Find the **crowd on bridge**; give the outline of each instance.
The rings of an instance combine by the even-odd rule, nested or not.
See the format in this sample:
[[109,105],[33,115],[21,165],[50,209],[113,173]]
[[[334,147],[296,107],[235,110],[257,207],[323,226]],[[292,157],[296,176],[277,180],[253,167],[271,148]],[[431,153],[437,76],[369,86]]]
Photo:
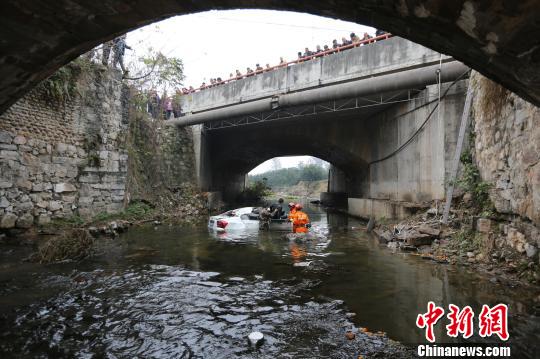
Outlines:
[[[327,45],[317,45],[313,51],[307,47],[297,53],[297,59],[288,62],[281,56],[278,65],[272,66],[267,63],[263,68],[258,62],[253,69],[247,66],[245,74],[237,69],[233,72],[231,72],[228,79],[224,80],[220,77],[210,79],[208,84],[204,81],[198,89],[193,88],[193,86],[185,87],[180,90],[176,90],[175,95],[169,96],[165,93],[161,96],[153,89],[148,91],[146,109],[149,114],[154,118],[162,117],[166,119],[173,117],[179,117],[183,115],[179,100],[180,96],[202,90],[222,85],[226,83],[257,75],[266,72],[341,52],[356,47],[362,46],[388,38],[390,34],[382,30],[376,30],[374,37],[365,32],[362,37],[357,36],[354,32],[350,33],[349,38],[343,37],[339,43],[337,39],[332,40],[331,46]],[[126,76],[127,70],[124,65],[124,55],[126,49],[132,49],[126,43],[126,35],[122,35],[114,39],[103,44],[101,62],[106,66],[110,64],[114,67],[119,66]],[[94,50],[86,55],[90,57],[94,57]]]
[[229,74],[229,78],[225,81],[220,77],[210,78],[209,83],[203,82],[198,89],[194,89],[191,85],[189,88],[184,87],[181,91],[182,94],[188,94],[198,90],[202,90],[225,84],[226,83],[257,75],[266,72],[311,60],[317,58],[334,54],[353,48],[369,44],[386,38],[391,35],[383,30],[376,30],[374,37],[365,32],[362,37],[357,36],[354,32],[350,33],[349,38],[343,37],[339,43],[337,39],[332,40],[331,46],[327,45],[316,45],[315,50],[311,50],[306,46],[304,50],[297,53],[297,59],[292,61],[288,62],[282,57],[280,57],[279,64],[272,66],[268,63],[264,67],[257,63],[254,68],[247,67],[245,74],[237,69]]

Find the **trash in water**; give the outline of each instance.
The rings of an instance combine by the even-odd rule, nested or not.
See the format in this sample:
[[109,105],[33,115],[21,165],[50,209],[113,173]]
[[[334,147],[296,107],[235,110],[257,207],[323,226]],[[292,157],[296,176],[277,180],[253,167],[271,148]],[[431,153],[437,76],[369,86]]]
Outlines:
[[310,265],[311,263],[311,261],[308,261],[304,262],[296,262],[292,265],[295,267],[306,267]]
[[251,332],[248,337],[251,344],[252,345],[257,345],[261,343],[263,339],[264,335],[260,332],[256,331],[255,332]]

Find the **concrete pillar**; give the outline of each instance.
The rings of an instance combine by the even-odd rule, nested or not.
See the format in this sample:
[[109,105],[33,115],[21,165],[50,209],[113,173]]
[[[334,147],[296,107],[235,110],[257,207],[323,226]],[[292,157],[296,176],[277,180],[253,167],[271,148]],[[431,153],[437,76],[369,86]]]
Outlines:
[[208,140],[203,129],[203,125],[196,125],[191,127],[193,132],[193,142],[195,158],[196,178],[199,188],[204,191],[210,191],[212,186],[211,175],[212,177],[209,155]]
[[333,165],[331,165],[329,170],[328,183],[328,191],[320,193],[320,199],[323,204],[330,206],[341,207],[345,207],[347,203],[347,178],[345,173],[341,170]]
[[222,178],[223,182],[218,186],[223,193],[223,199],[227,202],[233,202],[237,200],[239,195],[244,191],[246,183],[246,175],[244,174],[241,175],[237,174],[232,174]]
[[329,170],[328,183],[328,192],[347,192],[347,179],[345,173],[341,170],[333,165],[331,165]]

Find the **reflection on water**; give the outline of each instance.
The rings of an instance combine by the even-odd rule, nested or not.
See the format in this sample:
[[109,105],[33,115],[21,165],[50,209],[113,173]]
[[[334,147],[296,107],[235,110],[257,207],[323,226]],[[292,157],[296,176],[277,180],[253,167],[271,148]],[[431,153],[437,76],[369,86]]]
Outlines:
[[[352,325],[345,313],[349,311],[357,314],[352,319],[355,325],[366,327],[371,331],[384,331],[392,338],[410,344],[424,342],[423,335],[414,325],[417,314],[425,311],[427,302],[431,300],[444,307],[451,303],[461,306],[471,305],[477,314],[482,304],[508,303],[510,307],[510,325],[513,353],[532,358],[538,350],[540,322],[530,311],[534,293],[512,290],[490,282],[464,269],[438,265],[407,254],[392,254],[359,228],[359,223],[339,214],[328,214],[312,209],[314,240],[305,243],[283,239],[283,233],[263,232],[247,232],[234,235],[209,233],[205,226],[183,228],[162,226],[135,228],[118,239],[99,241],[98,256],[81,262],[42,266],[18,262],[26,254],[24,248],[8,248],[2,252],[0,272],[0,302],[3,319],[0,328],[0,352],[70,356],[101,355],[187,357],[242,357],[288,355],[292,357],[312,357],[329,355],[337,351],[345,356],[362,354],[343,339],[343,328]],[[266,334],[266,341],[258,353],[246,344],[245,337],[252,330],[259,330]],[[442,322],[437,327],[437,338],[447,343]],[[364,346],[370,348],[383,343],[370,342]]]

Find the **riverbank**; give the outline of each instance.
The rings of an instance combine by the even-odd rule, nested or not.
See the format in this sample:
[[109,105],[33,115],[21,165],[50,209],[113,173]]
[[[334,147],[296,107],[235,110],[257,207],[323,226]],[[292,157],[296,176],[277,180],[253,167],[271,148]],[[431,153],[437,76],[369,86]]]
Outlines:
[[500,218],[488,218],[470,214],[458,209],[454,211],[448,224],[442,224],[442,212],[432,208],[427,211],[413,216],[403,221],[385,221],[374,226],[374,231],[380,242],[393,251],[399,251],[406,252],[440,264],[468,268],[478,273],[482,273],[489,278],[490,282],[510,287],[528,287],[538,292],[538,301],[540,305],[540,268],[536,249],[530,245],[519,242],[523,237],[516,224]]
[[319,181],[300,181],[295,185],[288,187],[280,187],[272,188],[272,197],[280,198],[278,197],[294,200],[301,198],[306,198],[310,200],[320,199],[320,193],[328,190],[328,180],[321,180]]
[[0,243],[28,245],[35,246],[36,250],[27,260],[40,263],[50,263],[68,260],[80,260],[93,254],[94,241],[100,237],[107,237],[114,238],[127,231],[132,227],[150,223],[157,225],[165,224],[172,225],[195,225],[208,216],[205,193],[184,190],[161,195],[156,203],[136,202],[129,205],[122,211],[114,213],[100,213],[90,219],[84,219],[78,216],[53,219],[49,224],[24,230],[12,230],[0,235]]

